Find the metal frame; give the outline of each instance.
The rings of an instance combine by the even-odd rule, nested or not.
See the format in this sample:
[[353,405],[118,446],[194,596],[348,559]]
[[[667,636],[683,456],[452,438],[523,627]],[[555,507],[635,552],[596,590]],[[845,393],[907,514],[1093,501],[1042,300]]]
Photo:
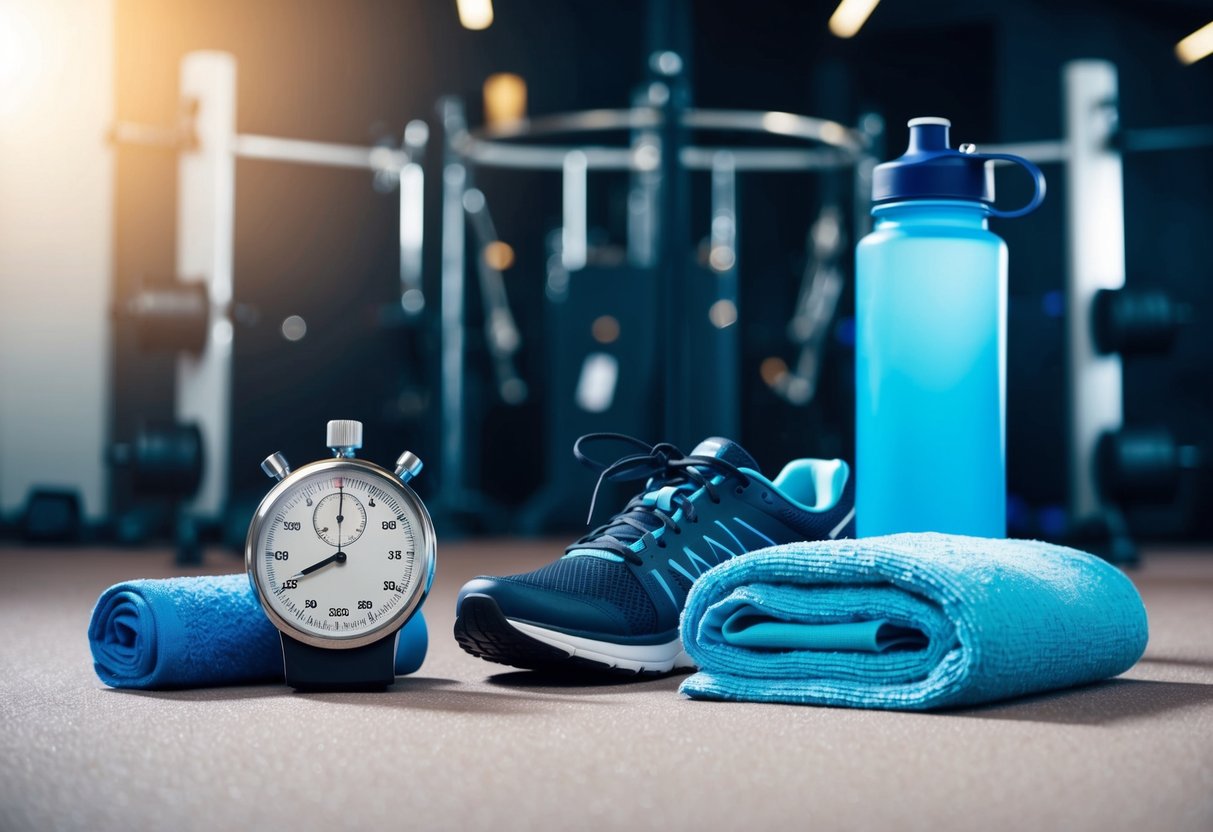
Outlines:
[[438,104],[444,139],[442,189],[440,352],[440,458],[443,466],[439,476],[437,501],[448,511],[463,503],[464,491],[463,455],[464,431],[464,361],[465,341],[464,288],[466,249],[466,233],[464,213],[464,196],[468,174],[466,166],[452,147],[449,136],[463,125],[463,108],[456,99],[448,98]]
[[[600,109],[520,120],[507,125],[468,131],[453,138],[454,149],[467,162],[479,166],[533,170],[563,170],[569,153],[583,154],[587,170],[654,170],[661,164],[658,157],[639,148],[586,145],[525,145],[514,142],[572,134],[618,131],[653,131],[664,123],[660,107],[640,106],[629,109]],[[736,170],[784,172],[839,169],[850,167],[863,157],[871,142],[866,133],[830,120],[776,111],[750,111],[687,109],[680,120],[683,127],[693,130],[753,133],[823,144],[826,149],[814,149],[687,146],[681,150],[680,162],[688,170],[711,170],[716,152],[731,152]]]
[[1123,174],[1121,152],[1114,140],[1118,131],[1117,72],[1115,65],[1107,61],[1085,60],[1066,63],[1062,73],[1065,138],[1058,140],[982,146],[983,151],[1019,155],[1038,163],[1059,163],[1065,167],[1067,206],[1066,332],[1069,468],[1069,506],[1072,522],[1080,523],[1103,513],[1094,464],[1095,446],[1102,433],[1119,430],[1123,421],[1123,374],[1120,355],[1099,353],[1094,346],[1092,323],[1092,301],[1097,290],[1123,288],[1125,279]]
[[1064,68],[1066,134],[1068,147],[1066,163],[1067,191],[1067,224],[1070,234],[1067,292],[1067,365],[1069,376],[1069,429],[1072,469],[1069,473],[1071,511],[1077,521],[1099,513],[1101,502],[1095,470],[1095,448],[1101,434],[1121,429],[1123,422],[1123,368],[1120,354],[1100,354],[1095,348],[1092,321],[1094,295],[1101,289],[1121,289],[1126,282],[1123,175],[1121,155],[1112,142],[1118,119],[1116,68],[1102,61],[1075,61]]
[[175,411],[178,421],[196,423],[202,435],[205,452],[200,488],[183,509],[194,517],[219,517],[224,509],[229,465],[233,325],[230,315],[233,287],[235,176],[236,66],[234,57],[217,51],[188,54],[181,65],[181,98],[198,102],[195,122],[196,148],[179,156],[177,200],[177,271],[180,282],[205,284],[209,306],[209,330],[203,351],[198,355],[181,354],[177,359]]

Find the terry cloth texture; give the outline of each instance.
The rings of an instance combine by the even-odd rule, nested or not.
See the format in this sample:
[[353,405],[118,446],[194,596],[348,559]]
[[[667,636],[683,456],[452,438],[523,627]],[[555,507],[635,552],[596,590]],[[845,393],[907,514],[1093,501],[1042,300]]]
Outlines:
[[699,578],[691,591],[680,623],[684,646],[701,671],[686,679],[679,690],[694,698],[918,710],[983,703],[1088,683],[1120,674],[1135,664],[1144,652],[1148,635],[1145,607],[1132,583],[1117,568],[1089,554],[1041,542],[976,538],[931,533],[791,544],[773,547],[722,563]]
[[[246,573],[228,575],[127,581],[104,590],[93,611],[88,631],[95,671],[104,683],[116,688],[159,689],[225,686],[283,679],[283,660],[278,630],[270,623],[253,592]],[[428,639],[425,621],[419,611],[400,632],[396,663],[397,676],[418,670],[426,654]]]

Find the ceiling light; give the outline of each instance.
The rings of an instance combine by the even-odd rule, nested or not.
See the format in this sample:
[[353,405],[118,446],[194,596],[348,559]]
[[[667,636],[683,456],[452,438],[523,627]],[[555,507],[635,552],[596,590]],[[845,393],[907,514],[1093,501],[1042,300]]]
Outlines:
[[457,0],[457,9],[460,21],[464,28],[471,30],[483,30],[488,28],[494,20],[494,14],[491,0]]
[[1190,65],[1213,53],[1213,21],[1204,26],[1181,40],[1175,47],[1176,55],[1183,64]]
[[857,34],[881,0],[841,0],[837,8],[828,21],[828,26],[831,33],[840,38],[849,38]]

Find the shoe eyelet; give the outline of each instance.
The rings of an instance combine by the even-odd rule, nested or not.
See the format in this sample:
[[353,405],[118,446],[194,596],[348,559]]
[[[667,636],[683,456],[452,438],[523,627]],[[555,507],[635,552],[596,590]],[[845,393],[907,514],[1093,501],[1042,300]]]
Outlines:
[[735,493],[738,495],[742,495],[745,491],[745,487],[743,486],[737,486],[735,489]]

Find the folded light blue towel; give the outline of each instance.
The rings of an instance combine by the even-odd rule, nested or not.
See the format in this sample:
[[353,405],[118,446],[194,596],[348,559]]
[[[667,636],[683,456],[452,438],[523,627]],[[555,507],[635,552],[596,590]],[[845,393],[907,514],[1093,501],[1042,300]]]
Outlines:
[[[278,632],[265,615],[252,590],[246,573],[228,575],[130,581],[117,584],[103,592],[93,611],[88,632],[96,673],[105,684],[118,688],[159,689],[221,686],[283,680],[282,651]],[[419,611],[400,632],[395,669],[400,676],[419,669],[427,651],[428,637],[424,619]]]
[[723,563],[700,576],[690,592],[681,623],[684,646],[701,671],[683,681],[681,692],[696,698],[916,710],[975,704],[1087,683],[1116,675],[1130,668],[1143,654],[1148,637],[1145,607],[1131,581],[1111,565],[1086,553],[1045,543],[930,534],[901,534],[883,537],[776,546]]

